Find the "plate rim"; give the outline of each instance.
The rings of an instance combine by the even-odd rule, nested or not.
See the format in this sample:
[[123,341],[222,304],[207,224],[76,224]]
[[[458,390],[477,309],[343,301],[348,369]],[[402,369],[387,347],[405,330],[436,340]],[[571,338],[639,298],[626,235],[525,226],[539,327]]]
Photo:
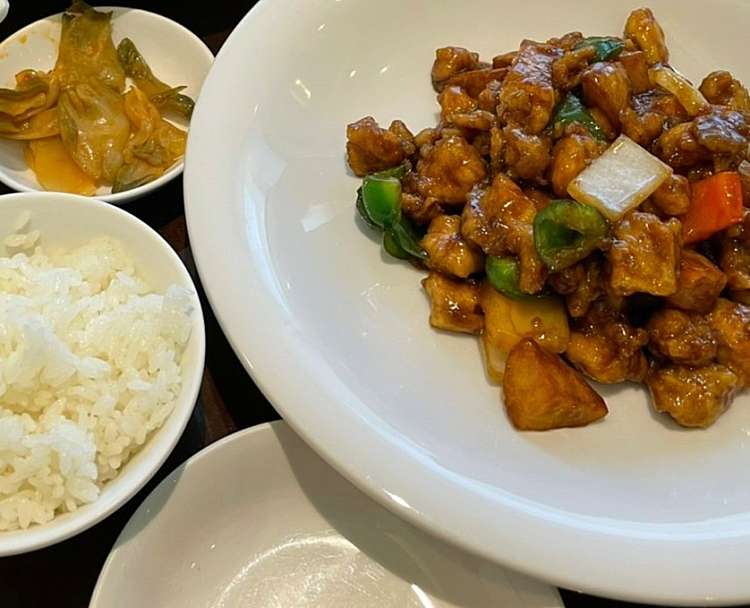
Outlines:
[[[738,605],[750,601],[750,581],[740,573],[750,567],[750,524],[721,533],[708,533],[687,523],[654,524],[588,517],[536,503],[469,480],[438,465],[401,440],[395,430],[369,426],[366,432],[347,418],[347,406],[337,411],[343,416],[333,421],[344,429],[336,434],[310,430],[290,385],[274,377],[269,344],[242,345],[236,338],[240,321],[232,317],[227,298],[221,293],[219,276],[231,271],[211,262],[211,239],[222,235],[208,235],[209,219],[217,195],[204,201],[204,209],[195,190],[210,163],[198,161],[198,153],[190,143],[200,136],[200,119],[208,94],[243,39],[252,38],[251,29],[262,26],[262,17],[271,10],[294,10],[291,0],[260,0],[237,25],[218,53],[198,101],[189,137],[183,177],[186,219],[196,265],[207,299],[231,347],[258,388],[297,434],[332,467],[362,491],[409,522],[445,540],[492,561],[560,587],[627,601],[679,606]],[[483,528],[424,499],[438,484],[461,492],[462,508],[475,514],[468,519],[503,522],[505,531]],[[402,460],[393,467],[372,453],[398,446]],[[608,577],[594,581],[588,572],[609,563]],[[292,345],[301,347],[280,326],[277,337],[286,340],[288,362]],[[420,477],[403,481],[403,470],[414,466]],[[670,563],[672,580],[665,582],[662,578],[664,565]],[[313,401],[316,395],[309,390],[304,396],[297,390],[299,400]],[[639,576],[650,571],[660,573],[633,585]],[[261,291],[254,294],[259,305],[270,295]],[[260,338],[265,330],[252,326],[253,337]],[[731,580],[717,573],[728,570],[737,573]],[[511,532],[519,528],[528,532],[521,538]],[[255,318],[251,308],[244,318]],[[572,560],[572,547],[579,552]],[[362,462],[371,465],[363,472]]]

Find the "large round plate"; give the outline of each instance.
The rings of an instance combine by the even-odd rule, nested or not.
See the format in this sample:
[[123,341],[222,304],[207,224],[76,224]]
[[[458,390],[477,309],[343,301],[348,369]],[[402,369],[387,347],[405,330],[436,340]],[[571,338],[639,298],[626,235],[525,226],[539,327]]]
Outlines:
[[563,608],[557,590],[453,548],[412,527],[366,497],[316,456],[282,421],[238,432],[202,451],[168,476],[140,506],[120,535],[100,576],[89,608],[123,608],[135,606],[158,606],[162,608],[193,608],[239,606],[274,608],[483,608],[489,606],[511,606],[515,608]]
[[[708,431],[683,431],[651,413],[645,392],[633,386],[603,389],[612,413],[603,422],[583,429],[534,434],[514,432],[505,416],[497,389],[485,380],[476,339],[433,332],[427,325],[428,306],[415,269],[383,258],[379,247],[355,221],[354,192],[359,182],[347,174],[343,156],[345,124],[370,113],[383,123],[400,117],[415,131],[435,123],[436,105],[428,76],[436,47],[453,44],[474,48],[485,58],[515,47],[524,36],[541,39],[575,29],[592,34],[619,33],[634,2],[581,3],[539,0],[524,4],[502,0],[457,1],[265,0],[242,21],[223,48],[205,84],[193,120],[186,159],[185,192],[191,241],[204,285],[222,325],[249,372],[290,424],[344,475],[405,518],[493,559],[556,583],[621,598],[681,604],[730,603],[750,599],[750,486],[745,483],[750,457],[750,406],[745,396]],[[750,81],[744,48],[750,8],[746,3],[654,0],[651,4],[667,33],[674,65],[694,80],[719,67]]]

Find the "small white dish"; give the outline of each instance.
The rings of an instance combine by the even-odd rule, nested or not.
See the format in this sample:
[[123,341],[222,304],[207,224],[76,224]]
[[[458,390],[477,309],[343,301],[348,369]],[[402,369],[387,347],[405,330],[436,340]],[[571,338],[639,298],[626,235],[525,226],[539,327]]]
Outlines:
[[115,608],[146,605],[167,608],[247,606],[270,608],[485,608],[493,605],[520,608],[563,608],[557,590],[452,548],[407,524],[365,496],[320,459],[284,422],[260,425],[232,435],[203,450],[169,475],[140,506],[121,534],[103,568],[89,608]]
[[[202,379],[205,351],[205,333],[200,301],[194,284],[182,261],[161,236],[140,220],[123,210],[95,199],[70,194],[37,192],[0,195],[0,244],[12,230],[12,226],[25,211],[30,213],[29,229],[41,231],[40,243],[47,248],[68,248],[81,245],[97,236],[110,236],[121,241],[135,263],[137,272],[157,291],[163,291],[170,285],[175,284],[186,287],[193,292],[192,332],[182,359],[182,386],[173,410],[162,427],[151,436],[141,450],[122,469],[118,476],[104,486],[97,500],[70,513],[59,515],[49,523],[11,532],[0,532],[0,557],[23,553],[54,544],[82,532],[108,516],[135,494],[160,468],[178,441],[193,410]],[[5,253],[1,244],[0,252]]]
[[[160,15],[143,10],[119,7],[95,7],[99,10],[112,11],[113,41],[116,46],[122,38],[130,37],[156,75],[171,86],[186,86],[184,93],[196,100],[213,60],[213,55],[206,45],[193,33],[178,23]],[[27,25],[0,43],[0,87],[15,87],[14,74],[24,69],[50,70],[56,61],[61,25],[61,14],[56,14]],[[0,139],[0,181],[17,191],[42,191],[41,187],[24,160],[23,143]],[[181,174],[185,163],[181,160],[157,179],[128,191],[112,194],[109,187],[100,188],[95,197],[112,203],[123,204],[153,191]],[[175,124],[184,129],[189,128],[186,120],[174,120]]]

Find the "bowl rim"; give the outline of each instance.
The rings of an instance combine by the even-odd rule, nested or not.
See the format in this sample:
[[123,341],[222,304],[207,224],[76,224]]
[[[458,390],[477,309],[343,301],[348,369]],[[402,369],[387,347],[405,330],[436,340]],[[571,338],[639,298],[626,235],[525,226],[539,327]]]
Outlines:
[[[485,483],[468,479],[437,463],[403,439],[396,430],[374,422],[363,413],[330,402],[359,399],[329,379],[319,382],[314,372],[327,373],[311,359],[313,350],[295,331],[259,272],[241,278],[255,288],[252,315],[238,319],[238,304],[228,297],[238,276],[216,263],[215,240],[217,228],[215,198],[233,191],[228,186],[217,193],[210,158],[195,143],[201,135],[201,117],[213,84],[230,71],[231,58],[246,40],[259,46],[264,17],[275,18],[296,6],[292,1],[259,0],[225,41],[204,84],[204,94],[197,104],[185,159],[185,209],[192,250],[206,296],[227,339],[255,384],[294,430],[337,471],[371,497],[410,522],[486,558],[558,586],[629,601],[670,605],[737,605],[750,600],[750,587],[741,573],[750,563],[750,524],[734,524],[731,518],[685,523],[644,523],[585,516],[537,503]],[[296,383],[277,372],[288,367],[290,360],[299,360]],[[253,242],[253,261],[266,258],[261,245]],[[607,577],[596,578],[591,572],[607,568]],[[399,459],[382,457],[388,453],[398,453]],[[442,497],[435,497],[436,488],[442,489]],[[256,205],[245,196],[245,206]],[[659,567],[671,561],[669,571]],[[459,501],[440,500],[449,496]],[[498,522],[488,529],[486,522]]]
[[[165,16],[145,9],[106,5],[92,7],[98,10],[111,11],[115,13],[122,13],[129,12],[138,13],[146,16],[178,31],[198,49],[202,51],[208,62],[208,68],[204,77],[204,81],[207,76],[214,59],[214,55],[206,44],[197,35],[180,23]],[[184,156],[176,163],[156,179],[135,188],[118,193],[96,194],[89,198],[93,198],[120,205],[126,204],[148,193],[157,189],[183,173],[184,167]],[[33,21],[5,37],[0,43],[0,52],[7,45],[34,29],[44,22],[53,19],[60,18],[63,13],[58,12]],[[0,164],[0,182],[19,192],[56,192],[33,187],[19,181],[8,174]]]
[[[0,207],[7,203],[40,198],[58,202],[67,208],[77,205],[108,215],[116,222],[127,222],[158,246],[177,271],[180,278],[180,284],[192,290],[193,310],[193,323],[190,340],[195,340],[193,347],[195,351],[194,373],[182,377],[184,399],[177,401],[167,420],[177,416],[177,423],[166,438],[161,451],[157,453],[148,448],[155,438],[153,434],[135,456],[143,458],[138,464],[143,470],[142,475],[134,475],[130,482],[123,485],[121,472],[104,486],[112,489],[105,502],[101,496],[93,502],[79,507],[75,512],[62,514],[45,524],[35,525],[23,530],[0,532],[0,557],[25,553],[59,543],[92,527],[116,511],[146,485],[166,461],[181,437],[196,405],[204,374],[206,342],[204,318],[198,290],[186,266],[171,246],[150,226],[132,214],[99,199],[66,193],[36,191],[29,193],[13,193],[0,195]],[[156,433],[168,429],[165,423]]]

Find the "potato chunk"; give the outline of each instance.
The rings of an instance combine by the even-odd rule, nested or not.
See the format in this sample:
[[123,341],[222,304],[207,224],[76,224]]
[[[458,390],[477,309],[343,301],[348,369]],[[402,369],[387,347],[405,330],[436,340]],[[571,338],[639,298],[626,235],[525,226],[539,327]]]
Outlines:
[[584,426],[605,416],[608,412],[605,402],[586,382],[580,374],[564,363],[560,356],[547,352],[531,339],[524,339],[513,348],[508,356],[503,385],[504,401],[507,413],[514,426],[520,430],[548,430],[558,428]]
[[727,277],[707,258],[694,251],[685,249],[681,254],[676,292],[667,298],[667,302],[671,305],[684,310],[707,314],[713,307],[718,297],[727,283]]
[[724,299],[720,298],[709,315],[708,320],[716,335],[719,344],[717,360],[731,369],[738,375],[743,387],[750,387],[750,307]]
[[669,296],[677,291],[677,273],[680,255],[681,226],[678,220],[671,219],[664,223],[656,215],[640,212],[633,212],[624,218],[614,229],[612,246],[608,256],[611,265],[610,284],[615,294],[627,296],[637,292],[648,293],[659,296]]
[[738,378],[732,371],[721,365],[715,364],[697,368],[680,365],[664,367],[649,375],[646,381],[651,393],[653,406],[659,412],[666,412],[679,424],[686,427],[697,427],[706,428],[715,422],[718,417],[726,411],[738,386]]
[[431,301],[430,323],[432,327],[449,331],[477,334],[483,329],[484,321],[479,301],[479,287],[475,284],[451,279],[436,272],[432,272],[421,282]]
[[438,271],[461,278],[466,278],[470,275],[481,271],[484,267],[484,257],[481,250],[464,240],[460,233],[461,220],[459,216],[441,215],[431,221],[427,234],[422,238],[421,245],[428,254],[428,263],[430,267]]

